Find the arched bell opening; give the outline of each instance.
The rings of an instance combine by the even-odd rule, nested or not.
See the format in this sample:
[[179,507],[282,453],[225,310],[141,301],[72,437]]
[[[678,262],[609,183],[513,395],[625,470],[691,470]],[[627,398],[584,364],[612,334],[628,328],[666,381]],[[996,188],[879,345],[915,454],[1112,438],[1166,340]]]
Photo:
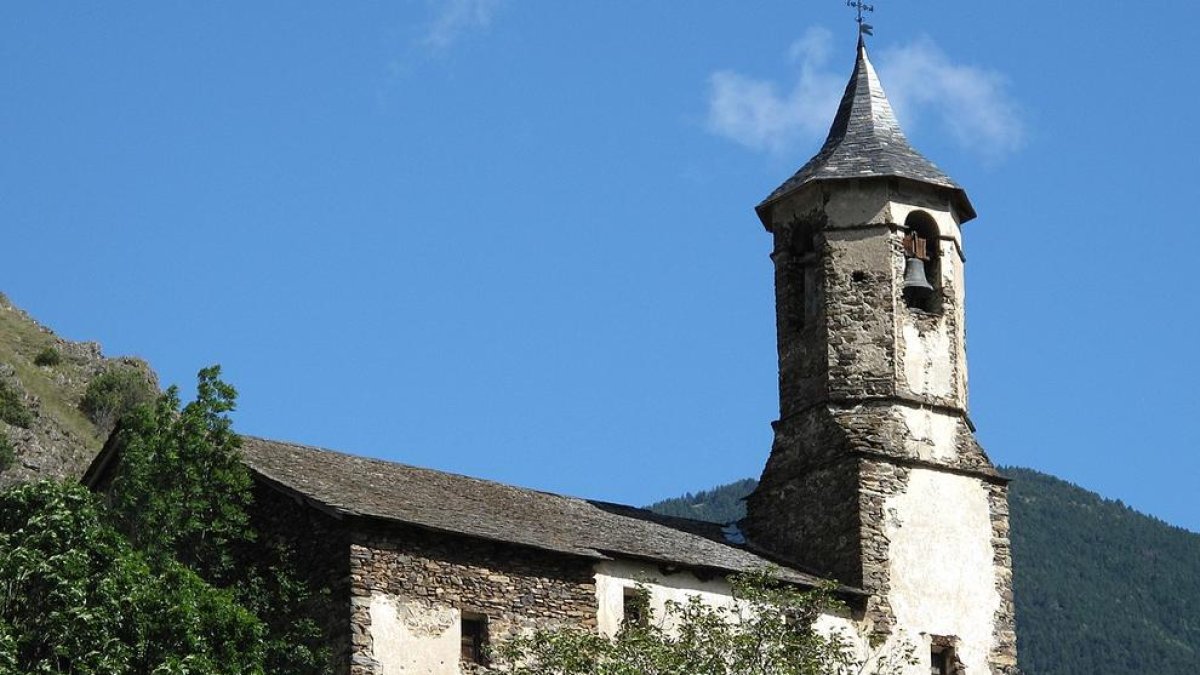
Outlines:
[[905,220],[903,246],[905,261],[905,272],[903,284],[903,293],[906,305],[913,310],[937,314],[942,310],[941,256],[940,235],[936,222],[932,216],[922,211],[913,211]]

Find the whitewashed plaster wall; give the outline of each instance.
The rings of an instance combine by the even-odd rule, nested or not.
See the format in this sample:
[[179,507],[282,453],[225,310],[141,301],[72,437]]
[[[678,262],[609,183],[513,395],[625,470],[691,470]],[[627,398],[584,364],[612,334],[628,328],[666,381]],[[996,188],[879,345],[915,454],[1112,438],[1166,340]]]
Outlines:
[[[453,607],[432,605],[426,602],[401,599],[387,594],[376,594],[370,600],[371,632],[375,659],[381,675],[460,675],[461,613]],[[667,601],[684,603],[694,595],[710,606],[730,606],[732,602],[730,584],[721,578],[703,580],[686,571],[665,575],[657,566],[627,561],[607,561],[596,565],[596,587],[599,631],[607,635],[615,635],[624,617],[624,600],[626,591],[641,583],[650,591],[650,608],[655,617],[664,617]],[[815,629],[827,635],[836,633],[846,638],[859,659],[867,658],[869,652],[865,641],[860,637],[858,624],[846,613],[832,612],[819,617]]]
[[[730,584],[723,578],[701,580],[688,571],[664,575],[657,566],[625,561],[607,561],[597,565],[596,585],[599,614],[599,630],[606,635],[614,635],[619,629],[624,616],[624,600],[627,589],[631,589],[642,583],[650,593],[650,608],[654,617],[664,617],[666,602],[671,601],[686,603],[693,596],[699,597],[705,604],[716,607],[733,605]],[[839,634],[847,640],[859,659],[867,658],[868,653],[866,643],[860,636],[858,626],[846,613],[831,612],[821,616],[815,624],[816,630],[825,635]]]
[[954,415],[923,408],[896,407],[893,414],[902,420],[906,433],[904,437],[905,449],[914,456],[924,461],[953,460],[957,453],[957,437],[960,418]]
[[993,557],[991,516],[987,488],[978,478],[913,468],[906,491],[889,499],[885,508],[889,516],[886,530],[890,543],[890,583],[889,600],[896,619],[898,637],[915,645],[921,664],[911,669],[912,673],[928,673],[930,634],[957,638],[956,652],[969,675],[983,675],[990,672],[987,660],[992,645],[994,616],[1001,603]]
[[459,611],[451,607],[433,606],[423,602],[402,600],[390,595],[378,594],[372,597],[370,606],[371,624],[370,629],[373,640],[375,660],[380,664],[380,675],[460,675],[461,633],[461,616]]
[[963,389],[957,380],[954,355],[957,351],[955,342],[944,324],[932,329],[922,329],[912,320],[903,320],[902,324],[904,381],[913,394],[936,399],[949,398],[962,399],[960,393]]
[[730,584],[723,579],[701,580],[688,571],[668,575],[661,572],[656,566],[624,561],[606,561],[596,565],[596,589],[598,605],[598,627],[602,634],[611,636],[617,634],[624,617],[624,601],[626,589],[634,588],[639,582],[646,585],[650,593],[650,608],[654,617],[664,617],[666,602],[673,601],[684,603],[692,596],[698,596],[709,606],[727,606],[732,603]]

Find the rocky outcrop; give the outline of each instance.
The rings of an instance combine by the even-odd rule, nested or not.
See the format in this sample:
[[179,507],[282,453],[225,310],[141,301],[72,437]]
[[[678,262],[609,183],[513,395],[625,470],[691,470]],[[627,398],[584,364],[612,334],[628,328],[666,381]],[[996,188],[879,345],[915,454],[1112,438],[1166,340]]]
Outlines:
[[108,358],[103,355],[100,345],[94,342],[73,342],[59,337],[0,294],[0,386],[11,392],[12,413],[0,419],[0,437],[5,438],[14,450],[14,460],[6,470],[0,471],[0,488],[19,482],[47,478],[79,478],[104,441],[103,432],[80,411],[79,405],[89,384],[99,375],[119,368],[132,369],[142,374],[153,389],[157,390],[157,379],[148,364],[140,359],[129,357]]

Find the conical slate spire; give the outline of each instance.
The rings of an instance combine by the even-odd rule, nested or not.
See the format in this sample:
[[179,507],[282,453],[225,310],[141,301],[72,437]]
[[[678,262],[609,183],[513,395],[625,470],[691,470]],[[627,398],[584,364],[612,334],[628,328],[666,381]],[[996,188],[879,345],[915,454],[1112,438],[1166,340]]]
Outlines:
[[934,185],[950,190],[964,220],[972,219],[974,211],[961,187],[910,145],[897,121],[874,68],[869,59],[864,41],[860,37],[856,66],[848,84],[826,141],[820,151],[794,175],[779,187],[758,207],[760,212],[775,201],[807,184],[819,181],[880,177],[897,177]]

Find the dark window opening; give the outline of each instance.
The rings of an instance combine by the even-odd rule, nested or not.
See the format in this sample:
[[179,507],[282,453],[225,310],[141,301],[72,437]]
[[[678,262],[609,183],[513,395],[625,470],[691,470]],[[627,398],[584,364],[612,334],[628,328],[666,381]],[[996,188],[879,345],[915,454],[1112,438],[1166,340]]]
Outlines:
[[486,665],[487,627],[486,616],[464,612],[461,619],[461,660],[466,663]]
[[903,291],[905,302],[909,308],[929,313],[941,313],[942,303],[940,237],[936,223],[929,214],[919,211],[915,211],[907,217],[904,225],[906,232],[903,241],[903,248],[905,260]]
[[813,225],[797,221],[792,224],[781,242],[783,255],[776,262],[782,266],[782,281],[786,287],[785,305],[787,328],[790,332],[802,330],[809,324],[815,309],[814,295],[816,288],[814,273],[816,265],[816,231]]
[[958,675],[962,670],[960,661],[957,657],[955,648],[956,638],[943,636],[931,636],[930,675]]
[[947,648],[934,648],[931,657],[931,664],[930,675],[951,675],[951,669],[950,650]]
[[648,590],[627,586],[624,590],[623,603],[623,625],[634,626],[645,626],[648,620],[649,604]]

